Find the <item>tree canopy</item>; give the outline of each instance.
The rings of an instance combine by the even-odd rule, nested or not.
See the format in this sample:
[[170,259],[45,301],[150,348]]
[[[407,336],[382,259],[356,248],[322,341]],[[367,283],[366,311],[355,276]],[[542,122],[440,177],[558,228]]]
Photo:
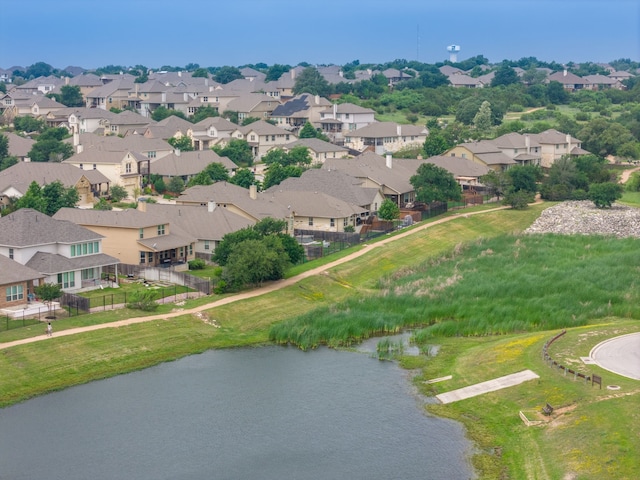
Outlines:
[[231,139],[224,147],[214,146],[213,149],[218,155],[227,157],[237,165],[248,167],[253,164],[253,156],[251,147],[246,140],[238,139]]
[[328,96],[331,92],[331,87],[326,79],[320,74],[316,68],[312,67],[307,67],[296,77],[293,89],[293,93],[297,95],[304,93],[308,93],[314,95],[318,95],[323,97]]
[[410,178],[410,182],[416,192],[416,200],[422,202],[429,204],[435,202],[446,202],[450,200],[459,200],[462,195],[461,187],[455,180],[452,174],[445,169],[430,163],[423,163],[417,168],[417,173]]
[[61,208],[66,207],[70,208],[75,207],[79,200],[79,196],[76,189],[72,187],[67,188],[63,186],[61,182],[57,181],[44,185],[44,187],[40,187],[37,182],[33,181],[29,186],[25,194],[14,203],[12,210],[16,210],[22,208],[31,208],[39,211],[49,216],[53,215]]

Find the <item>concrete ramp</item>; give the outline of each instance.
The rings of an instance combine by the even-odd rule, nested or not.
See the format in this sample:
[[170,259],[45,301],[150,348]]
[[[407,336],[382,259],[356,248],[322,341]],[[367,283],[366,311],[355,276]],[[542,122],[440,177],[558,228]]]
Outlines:
[[483,382],[459,389],[437,395],[435,396],[441,403],[446,404],[473,397],[490,392],[517,385],[540,377],[531,370],[525,370],[520,372],[508,375],[491,380]]

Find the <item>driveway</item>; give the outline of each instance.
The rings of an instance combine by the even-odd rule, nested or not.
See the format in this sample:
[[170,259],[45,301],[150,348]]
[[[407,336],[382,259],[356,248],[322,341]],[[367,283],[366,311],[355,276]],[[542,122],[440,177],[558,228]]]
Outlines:
[[638,332],[609,339],[595,346],[590,353],[590,358],[599,366],[604,369],[617,374],[623,376],[637,380],[640,380],[640,332]]

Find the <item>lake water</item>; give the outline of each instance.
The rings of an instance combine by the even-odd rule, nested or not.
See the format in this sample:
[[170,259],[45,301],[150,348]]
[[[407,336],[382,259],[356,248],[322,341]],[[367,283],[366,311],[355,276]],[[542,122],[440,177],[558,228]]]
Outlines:
[[422,400],[414,394],[406,372],[393,363],[377,361],[366,354],[322,349],[306,353],[292,348],[268,347],[261,348],[211,351],[140,371],[56,392],[0,410],[0,480],[45,480],[276,479],[401,479],[458,480],[474,478],[467,459],[471,449],[460,424],[423,414]]

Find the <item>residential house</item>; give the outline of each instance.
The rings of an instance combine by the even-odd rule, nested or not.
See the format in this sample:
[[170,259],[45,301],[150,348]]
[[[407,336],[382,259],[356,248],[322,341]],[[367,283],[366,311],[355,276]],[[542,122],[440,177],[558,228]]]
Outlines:
[[496,171],[504,171],[512,166],[517,164],[518,162],[506,154],[494,143],[490,141],[478,141],[476,142],[462,143],[448,150],[444,154],[445,156],[465,158],[484,166],[488,167]]
[[109,131],[108,124],[117,116],[113,112],[101,109],[81,107],[68,107],[49,113],[46,117],[46,122],[49,126],[56,127],[64,127],[73,133],[94,133],[99,135],[103,135]]
[[187,135],[187,132],[193,127],[192,123],[180,117],[172,115],[158,122],[152,123],[143,128],[130,129],[124,136],[135,135],[141,135],[147,138],[156,138],[164,140],[168,140],[171,138],[180,138]]
[[240,138],[242,135],[239,130],[240,126],[222,117],[208,117],[197,123],[193,124],[191,128],[187,130],[187,135],[192,139],[192,143],[195,150],[204,150],[209,149],[222,141],[227,141],[233,138]]
[[167,218],[145,212],[146,202],[138,202],[139,209],[127,209],[120,211],[112,211],[85,209],[62,208],[52,217],[80,225],[103,237],[103,250],[114,257],[124,264],[156,267],[183,264],[195,258],[194,250],[196,238],[170,222]]
[[9,258],[0,254],[0,311],[8,315],[12,309],[21,307],[24,309],[27,307],[30,296],[34,291],[34,287],[39,286],[44,279],[44,275]]
[[132,151],[141,154],[150,159],[162,158],[163,156],[171,154],[174,150],[173,146],[162,139],[158,138],[148,138],[142,135],[134,135],[122,137],[111,135],[105,136],[87,133],[74,135],[68,141],[73,144],[75,151],[79,153],[89,149],[116,152],[121,152]]
[[177,150],[172,154],[168,155],[150,162],[143,161],[140,165],[140,173],[144,176],[151,174],[160,175],[167,184],[173,177],[180,177],[185,184],[193,177],[204,170],[210,163],[218,163],[222,165],[232,174],[238,167],[235,163],[226,157],[221,157],[212,150],[194,151],[186,151],[182,152]]
[[263,192],[258,192],[255,184],[248,189],[225,182],[217,182],[211,185],[203,186],[194,186],[186,189],[176,200],[176,204],[185,205],[210,206],[210,202],[215,203],[209,208],[224,208],[245,218],[255,223],[265,218],[271,218],[283,220],[288,220],[291,214],[290,210]]
[[242,124],[243,121],[248,118],[256,118],[262,120],[268,119],[273,111],[281,102],[268,95],[260,93],[249,93],[235,98],[228,103],[226,110],[237,113],[238,123]]
[[110,185],[118,185],[124,187],[130,197],[135,197],[137,192],[142,188],[142,176],[140,172],[140,165],[152,161],[149,158],[139,153],[131,151],[108,151],[104,150],[99,147],[90,147],[64,161],[61,164],[72,166],[82,171],[98,171],[107,178]]
[[[451,173],[456,181],[461,187],[463,192],[470,191],[474,191],[478,186],[482,186],[480,177],[490,172],[490,168],[465,158],[448,156],[435,156],[422,160],[413,160],[418,166],[423,163],[429,163],[444,169]],[[411,158],[405,161],[411,163]],[[397,164],[398,159],[395,159]]]
[[598,90],[613,89],[622,90],[626,88],[619,79],[604,75],[598,74],[593,75],[588,75],[583,78],[586,82],[585,88],[592,90]]
[[574,74],[570,72],[566,69],[561,72],[556,72],[549,75],[548,76],[545,82],[548,83],[555,81],[561,83],[564,89],[572,92],[575,91],[589,87],[588,86],[588,81],[579,76]]
[[302,138],[277,148],[281,148],[286,151],[289,151],[293,148],[300,146],[307,148],[313,164],[318,165],[323,163],[328,158],[343,158],[349,155],[348,149],[316,138]]
[[18,116],[31,116],[37,118],[44,118],[50,113],[63,109],[67,107],[51,98],[38,94],[23,96],[14,93],[10,93],[2,96],[2,114],[6,119],[11,120]]
[[[341,171],[325,169],[309,169],[303,173],[301,177],[291,177],[284,180],[278,185],[272,187],[264,193],[287,192],[298,192],[287,197],[275,197],[282,202],[286,198],[287,204],[293,212],[295,228],[303,230],[315,230],[322,229],[330,231],[343,231],[346,226],[358,226],[381,205],[385,198],[381,189],[377,187],[365,187],[363,180],[351,176]],[[328,208],[320,215],[311,209],[307,202],[301,203],[299,197],[304,197],[313,201],[318,201],[317,193],[322,193],[332,199],[337,199],[345,203],[348,207],[334,200],[327,207],[334,206],[331,213]],[[312,225],[308,225],[310,217]]]
[[291,132],[273,125],[263,120],[260,120],[239,128],[239,132],[241,132],[242,136],[248,143],[251,146],[255,161],[259,161],[269,150],[275,147],[282,147],[298,137]]
[[491,141],[498,147],[504,154],[516,161],[518,165],[541,165],[541,146],[531,134],[521,134],[513,132],[501,136]]
[[461,88],[483,88],[485,85],[480,78],[475,78],[465,74],[455,74],[448,76],[449,83],[454,87]]
[[105,134],[114,135],[123,135],[129,130],[146,128],[148,126],[152,123],[156,123],[137,113],[127,110],[125,110],[115,115],[106,121],[105,130]]
[[324,98],[305,93],[295,97],[276,107],[271,114],[271,119],[275,121],[277,126],[295,132],[307,123],[318,124],[321,118],[321,113],[328,109],[332,105],[330,101]]
[[102,86],[94,89],[86,95],[86,106],[90,108],[99,108],[105,110],[110,110],[114,108],[122,110],[130,105],[129,100],[129,93],[134,87],[134,79],[129,75],[115,76],[111,77],[107,76],[101,77],[102,81],[106,83]]
[[218,208],[215,202],[211,201],[206,206],[192,205],[146,204],[146,211],[152,215],[166,219],[172,225],[177,226],[195,238],[194,251],[196,257],[211,261],[211,255],[222,240],[225,235],[253,225],[256,223],[225,208]]
[[28,81],[20,85],[13,85],[10,90],[13,92],[29,95],[44,95],[48,93],[52,93],[56,87],[62,86],[65,82],[64,79],[51,75],[47,76],[41,76]]
[[73,166],[62,163],[48,162],[20,162],[0,172],[0,209],[11,203],[12,199],[22,197],[27,191],[31,183],[35,181],[40,187],[58,181],[66,188],[74,187],[79,195],[79,205],[93,205],[96,199],[103,195],[108,195],[110,180],[100,172],[95,170],[82,171]]
[[344,146],[353,150],[362,152],[366,150],[372,151],[379,155],[396,152],[405,148],[420,147],[424,144],[428,134],[428,128],[421,126],[409,125],[392,122],[376,122],[369,125],[350,132],[345,138]]
[[17,158],[20,162],[29,161],[29,154],[35,141],[33,139],[24,137],[11,132],[5,132],[4,134],[8,140],[8,150],[9,156],[13,156]]
[[75,292],[99,288],[103,269],[119,264],[118,260],[104,253],[103,248],[103,236],[70,222],[50,217],[34,209],[22,208],[0,219],[0,255],[7,257],[41,274],[45,283],[59,284],[64,292]]
[[553,163],[564,155],[568,155],[577,156],[591,153],[582,148],[582,142],[568,134],[565,134],[554,129],[550,129],[538,134],[531,134],[532,140],[536,142],[540,145],[541,161],[540,165],[544,168],[550,168]]
[[333,140],[338,141],[343,141],[345,135],[375,122],[375,110],[366,108],[350,103],[344,103],[342,104],[334,104],[329,108],[324,111],[320,112],[319,128]]
[[618,81],[622,82],[631,78],[635,76],[631,73],[626,71],[613,71],[609,73],[609,77]]
[[389,87],[393,87],[398,83],[402,81],[415,78],[407,72],[398,70],[393,68],[389,68],[381,72],[383,76],[387,79]]

